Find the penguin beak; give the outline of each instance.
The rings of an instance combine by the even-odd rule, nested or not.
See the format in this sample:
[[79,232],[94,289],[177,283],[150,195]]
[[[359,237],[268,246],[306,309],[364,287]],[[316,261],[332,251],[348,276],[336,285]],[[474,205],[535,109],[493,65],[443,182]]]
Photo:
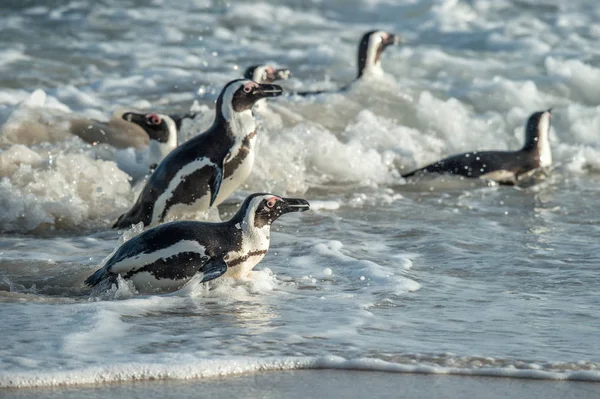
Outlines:
[[268,97],[275,97],[280,96],[283,92],[282,87],[277,85],[271,84],[258,84],[258,87],[254,89],[253,94],[257,100]]
[[299,212],[303,212],[309,210],[310,208],[309,202],[303,199],[291,198],[282,198],[282,213]]
[[146,120],[145,115],[131,112],[127,112],[122,115],[122,119],[131,123],[137,124],[138,125],[143,126]]

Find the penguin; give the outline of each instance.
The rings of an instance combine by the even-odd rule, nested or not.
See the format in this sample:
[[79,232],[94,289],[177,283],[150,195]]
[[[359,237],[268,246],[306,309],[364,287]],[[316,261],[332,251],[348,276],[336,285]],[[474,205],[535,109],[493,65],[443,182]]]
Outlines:
[[199,282],[210,281],[222,275],[235,278],[245,278],[264,257],[269,249],[271,224],[283,214],[291,212],[302,212],[309,209],[309,203],[305,199],[287,198],[265,193],[257,193],[247,196],[236,214],[226,222],[215,223],[192,221],[174,221],[151,228],[122,244],[110,257],[102,267],[85,280],[85,284],[92,287],[104,281],[114,283],[119,275],[124,279],[132,282],[139,292],[173,291],[178,290],[196,275]]
[[119,168],[129,174],[133,179],[133,183],[147,175],[151,171],[153,171],[156,167],[171,151],[177,147],[178,133],[178,127],[176,121],[170,115],[151,113],[144,114],[132,112],[126,112],[121,117],[126,121],[141,127],[147,134],[150,140],[148,147],[142,150],[130,148],[124,150],[120,150],[115,153],[115,160]]
[[273,84],[259,84],[249,79],[238,79],[230,82],[224,87],[217,100],[213,125],[205,132],[197,135],[179,146],[163,159],[147,181],[136,202],[130,210],[118,218],[112,228],[125,228],[143,221],[144,226],[162,222],[171,211],[186,210],[203,211],[222,202],[247,179],[251,172],[255,159],[256,124],[252,110],[254,103],[263,98],[280,96],[282,92],[281,87]]
[[[337,91],[346,91],[356,82],[364,78],[374,76],[380,76],[384,73],[381,64],[381,56],[384,50],[391,45],[400,44],[401,40],[399,36],[394,34],[379,30],[372,30],[364,34],[361,39],[358,46],[358,56],[357,62],[358,72],[355,81],[341,88]],[[333,92],[337,90],[318,90],[316,91],[303,91],[293,93],[302,96],[315,95]]]
[[477,178],[496,181],[501,184],[515,185],[523,178],[531,175],[537,169],[550,167],[552,163],[552,158],[549,140],[549,134],[551,118],[551,109],[535,112],[528,119],[525,130],[525,143],[521,150],[515,151],[474,151],[451,156],[401,176],[407,179],[430,174],[444,174],[457,175],[469,178]]

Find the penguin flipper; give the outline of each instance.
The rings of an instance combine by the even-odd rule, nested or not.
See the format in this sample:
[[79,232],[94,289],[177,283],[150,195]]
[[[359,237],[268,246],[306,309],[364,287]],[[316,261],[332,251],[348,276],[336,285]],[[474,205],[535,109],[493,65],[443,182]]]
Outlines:
[[212,207],[214,203],[217,198],[221,185],[223,177],[223,167],[215,165],[214,168],[214,172],[211,176],[209,180],[209,187],[211,191],[210,206]]
[[202,268],[203,277],[201,282],[206,282],[215,279],[220,276],[224,274],[227,270],[227,265],[222,257],[217,259],[212,260],[204,265]]

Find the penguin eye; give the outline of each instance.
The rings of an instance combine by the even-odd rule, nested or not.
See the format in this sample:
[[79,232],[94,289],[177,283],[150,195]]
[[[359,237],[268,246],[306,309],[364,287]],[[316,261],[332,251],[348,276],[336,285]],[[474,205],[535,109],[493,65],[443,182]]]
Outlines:
[[275,198],[270,198],[267,202],[266,204],[268,208],[273,208],[275,205],[277,201],[277,199]]
[[161,119],[158,115],[154,114],[148,114],[146,117],[149,124],[154,125],[158,125],[161,123]]
[[244,86],[243,91],[246,93],[250,93],[252,91],[252,87],[248,86]]

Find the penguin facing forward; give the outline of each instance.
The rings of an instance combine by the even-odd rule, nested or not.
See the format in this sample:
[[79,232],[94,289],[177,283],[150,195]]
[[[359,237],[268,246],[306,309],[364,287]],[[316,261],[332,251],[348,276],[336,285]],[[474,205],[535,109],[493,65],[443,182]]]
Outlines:
[[[349,89],[353,83],[366,77],[383,75],[383,69],[381,66],[381,57],[384,50],[390,46],[401,43],[400,36],[380,30],[372,30],[364,34],[359,42],[357,62],[358,72],[355,81],[347,85],[339,90],[342,91]],[[293,93],[302,96],[314,95],[331,92],[335,90],[319,90],[315,91],[303,91]]]
[[162,222],[170,212],[181,210],[203,211],[222,202],[247,179],[251,172],[254,162],[254,146],[256,139],[256,124],[252,110],[253,105],[260,99],[282,95],[282,87],[271,84],[260,84],[247,79],[238,79],[230,82],[224,87],[217,100],[213,125],[205,132],[197,135],[176,148],[161,162],[149,178],[133,207],[119,218],[113,228],[126,228],[141,221],[146,226]]
[[130,148],[131,149],[120,150],[115,153],[115,159],[118,167],[127,173],[132,177],[134,182],[154,170],[157,166],[171,151],[177,147],[178,133],[178,129],[176,121],[168,115],[152,113],[143,114],[132,112],[127,112],[122,115],[123,120],[139,126],[146,132],[150,140],[147,148],[139,150]]
[[501,184],[516,184],[522,179],[532,174],[535,170],[551,166],[552,158],[549,140],[549,134],[551,118],[551,109],[533,113],[529,118],[526,125],[524,146],[519,151],[476,151],[459,154],[441,160],[401,176],[409,179],[431,174],[444,174],[457,175],[469,178],[477,178],[496,181]]
[[179,289],[197,274],[199,283],[212,280],[224,274],[236,278],[244,278],[264,257],[269,249],[271,224],[283,214],[291,212],[302,212],[309,209],[309,204],[305,199],[283,198],[272,194],[256,193],[247,197],[236,214],[228,222],[214,223],[191,221],[175,221],[163,224],[147,230],[122,244],[101,268],[84,281],[89,286],[95,286],[104,281],[111,283],[115,282],[118,275],[132,282],[138,291],[143,292],[173,291]]

